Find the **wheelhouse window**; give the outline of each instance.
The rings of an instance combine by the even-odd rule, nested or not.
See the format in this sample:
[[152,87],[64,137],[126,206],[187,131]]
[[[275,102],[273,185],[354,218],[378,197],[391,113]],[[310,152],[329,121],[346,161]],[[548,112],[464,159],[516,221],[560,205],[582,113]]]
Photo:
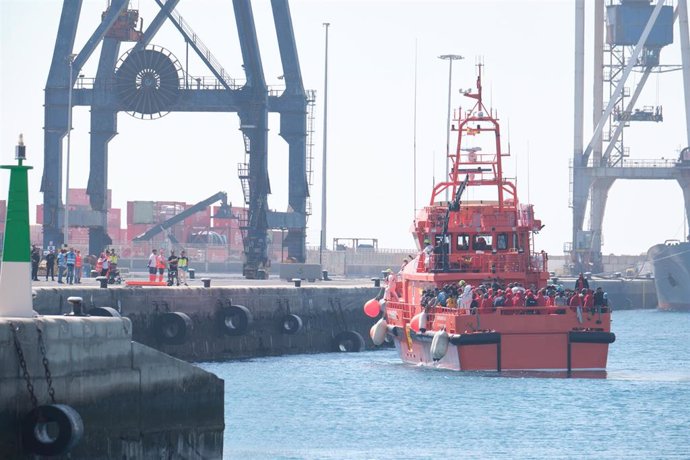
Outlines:
[[461,251],[468,250],[470,246],[470,239],[469,235],[465,234],[461,234],[457,236],[457,240],[456,247],[458,251]]
[[497,235],[496,248],[498,250],[507,250],[508,248],[508,234],[504,233],[501,233]]
[[478,234],[474,236],[473,243],[473,250],[492,250],[493,239],[491,234]]

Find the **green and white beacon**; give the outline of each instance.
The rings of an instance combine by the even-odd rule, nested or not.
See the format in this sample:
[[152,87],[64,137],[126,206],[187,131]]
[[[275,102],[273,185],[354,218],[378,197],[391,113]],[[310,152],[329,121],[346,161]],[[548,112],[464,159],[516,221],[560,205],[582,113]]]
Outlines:
[[5,232],[0,271],[0,317],[35,317],[32,301],[31,264],[30,258],[31,252],[29,217],[28,182],[28,170],[33,168],[22,164],[26,158],[26,149],[23,141],[23,137],[20,133],[18,143],[15,149],[15,158],[18,164],[14,165],[2,165],[0,168],[10,170],[10,177]]

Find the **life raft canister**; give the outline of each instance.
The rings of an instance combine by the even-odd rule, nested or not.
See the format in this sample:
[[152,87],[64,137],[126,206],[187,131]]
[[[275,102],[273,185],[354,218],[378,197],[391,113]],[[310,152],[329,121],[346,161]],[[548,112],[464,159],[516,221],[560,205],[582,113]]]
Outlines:
[[83,435],[84,429],[82,418],[78,412],[70,406],[63,404],[41,405],[29,412],[22,422],[22,440],[23,448],[26,452],[38,455],[55,456],[66,454],[79,443]]
[[370,336],[374,345],[378,346],[384,343],[387,331],[387,322],[382,318],[370,327]]
[[446,355],[448,347],[449,341],[449,336],[445,329],[441,329],[434,334],[431,345],[430,349],[433,361],[438,361]]

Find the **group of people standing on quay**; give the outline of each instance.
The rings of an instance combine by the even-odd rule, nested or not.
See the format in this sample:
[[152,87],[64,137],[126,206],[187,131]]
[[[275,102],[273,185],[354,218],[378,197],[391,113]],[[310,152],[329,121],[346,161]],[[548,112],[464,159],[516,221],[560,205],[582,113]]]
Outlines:
[[[106,249],[98,256],[88,256],[82,257],[81,251],[71,247],[67,247],[56,250],[52,248],[42,253],[38,245],[32,245],[30,257],[32,281],[39,281],[38,274],[41,261],[45,261],[45,281],[54,281],[57,275],[57,284],[81,284],[84,267],[94,270],[97,276],[106,276],[110,282],[119,276],[118,264],[119,256],[114,249]],[[189,259],[184,249],[178,257],[173,249],[169,256],[165,257],[165,252],[163,248],[159,250],[153,249],[148,261],[149,280],[162,282],[166,269],[168,270],[168,281],[178,285],[182,284],[187,285],[187,276],[189,264]]]
[[31,273],[32,281],[39,281],[38,274],[39,267],[41,260],[45,260],[45,282],[50,277],[51,281],[55,281],[55,273],[57,267],[57,284],[80,284],[81,282],[84,261],[80,251],[71,247],[58,250],[51,249],[42,254],[39,248],[34,244],[31,249],[30,259],[31,261]]
[[106,277],[109,281],[109,283],[115,282],[116,279],[119,279],[119,272],[118,268],[119,258],[114,249],[106,250],[101,253],[96,261],[95,270],[98,275]]
[[158,249],[152,249],[147,265],[149,272],[149,282],[156,282],[156,277],[158,282],[162,282],[167,267],[168,273],[168,285],[178,285],[183,284],[187,287],[187,276],[189,260],[185,250],[181,250],[180,255],[177,256],[174,249],[170,251],[170,255],[166,258],[164,248]]

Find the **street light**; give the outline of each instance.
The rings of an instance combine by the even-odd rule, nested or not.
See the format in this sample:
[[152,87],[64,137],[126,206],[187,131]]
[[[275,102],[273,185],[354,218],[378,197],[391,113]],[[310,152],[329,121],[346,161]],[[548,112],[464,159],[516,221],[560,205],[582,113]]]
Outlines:
[[324,117],[323,140],[322,178],[322,185],[321,232],[319,252],[319,264],[323,264],[323,250],[326,245],[326,225],[327,209],[326,205],[327,187],[327,137],[328,83],[328,34],[330,23],[322,23],[325,27],[325,43],[324,98]]
[[72,129],[72,100],[73,78],[73,61],[77,54],[70,54],[68,57],[69,71],[68,94],[68,126],[67,139],[66,162],[66,180],[65,178],[66,188],[64,206],[64,215],[63,244],[66,245],[68,244],[69,213],[68,204],[70,168],[71,131]]
[[[448,181],[449,175],[449,166],[450,144],[450,134],[451,112],[451,95],[452,73],[453,60],[461,60],[465,57],[458,55],[448,54],[439,56],[440,59],[449,61],[449,69],[448,92],[447,124],[446,158],[445,165],[445,181]],[[449,191],[446,187],[445,196],[446,201],[449,201]]]

